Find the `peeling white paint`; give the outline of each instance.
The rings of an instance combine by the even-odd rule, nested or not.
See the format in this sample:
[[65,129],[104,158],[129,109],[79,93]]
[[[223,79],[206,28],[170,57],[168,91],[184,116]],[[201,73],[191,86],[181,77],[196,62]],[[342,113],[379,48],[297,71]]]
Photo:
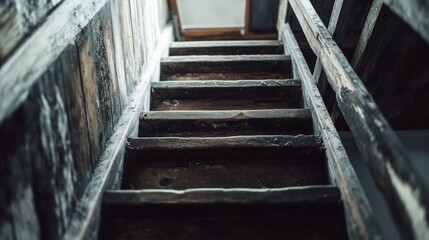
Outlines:
[[420,192],[413,190],[409,183],[403,182],[392,167],[389,161],[386,165],[387,172],[392,180],[392,183],[395,188],[396,189],[400,199],[405,207],[411,221],[416,239],[429,239],[429,227],[426,221],[426,217],[425,206],[422,206],[418,199],[420,196]]

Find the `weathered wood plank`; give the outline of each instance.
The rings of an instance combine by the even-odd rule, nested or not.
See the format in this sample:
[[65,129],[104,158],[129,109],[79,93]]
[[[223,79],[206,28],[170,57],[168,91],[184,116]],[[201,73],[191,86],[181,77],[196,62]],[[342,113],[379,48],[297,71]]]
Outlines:
[[278,135],[312,134],[312,124],[311,115],[309,111],[305,109],[291,109],[285,110],[276,109],[272,110],[259,110],[237,111],[225,110],[227,111],[176,111],[146,112],[141,114],[139,128],[139,136],[145,137],[186,136],[222,136],[245,135],[270,135],[268,134]]
[[[111,1],[114,6],[112,6],[112,11],[118,11],[116,17],[120,20],[113,20],[115,21],[119,21],[119,29],[120,33],[117,34],[115,29],[115,44],[117,44],[116,40],[118,40],[118,34],[120,37],[120,44],[122,44],[122,48],[123,56],[118,52],[115,56],[122,59],[125,73],[126,89],[126,95],[128,96],[132,94],[134,89],[136,79],[137,79],[138,68],[140,67],[140,63],[138,64],[135,63],[134,47],[133,30],[133,25],[131,19],[131,14],[130,1],[121,1],[117,0],[115,1]],[[120,47],[115,47],[119,52]],[[116,65],[120,67],[120,64]]]
[[302,98],[300,84],[298,80],[285,80],[281,81],[273,80],[264,80],[260,81],[194,81],[190,82],[186,81],[162,82],[152,83],[152,100],[151,104],[152,110],[243,110],[273,108],[302,108]]
[[295,187],[277,188],[254,189],[244,188],[203,188],[179,190],[158,189],[138,190],[121,190],[105,191],[103,198],[103,206],[124,205],[164,204],[191,204],[196,203],[200,204],[215,203],[242,204],[256,203],[261,204],[290,203],[331,203],[341,201],[341,194],[336,186],[328,185],[316,185],[312,186]]
[[137,189],[158,188],[177,189],[200,188],[241,188],[276,188],[292,186],[317,185],[329,183],[323,149],[320,141],[313,136],[275,136],[252,136],[188,138],[171,137],[163,138],[141,138],[129,139],[127,143],[127,157],[124,164],[123,189]]
[[[46,20],[14,53],[0,68],[0,94],[1,98],[0,105],[0,122],[12,113],[26,98],[31,87],[46,70],[48,66],[55,61],[66,46],[74,40],[76,36],[81,30],[104,5],[108,0],[97,1],[99,0],[81,0],[77,1],[66,1],[57,8],[48,16]],[[59,31],[51,31],[56,28]]]
[[0,36],[2,36],[0,40],[0,62],[1,64],[8,53],[14,48],[24,35],[24,31],[20,23],[20,16],[17,10],[16,4],[16,0],[6,0],[0,2]]
[[328,167],[332,180],[339,188],[341,192],[344,205],[349,235],[350,239],[360,239],[381,238],[381,233],[372,215],[372,211],[361,185],[344,149],[339,136],[331,119],[316,85],[314,79],[302,53],[288,24],[279,29],[286,49],[290,52],[296,66],[296,71],[298,76],[302,79],[302,83],[305,106],[310,109],[313,117],[315,134],[322,137],[326,151]]
[[[112,56],[110,60],[111,61],[110,65],[115,67],[116,77],[115,81],[117,86],[115,99],[119,102],[119,106],[121,110],[125,108],[128,101],[127,88],[125,70],[125,57],[123,49],[123,45],[130,44],[127,40],[128,40],[127,32],[127,28],[129,24],[129,19],[123,19],[121,15],[123,6],[122,2],[129,2],[127,1],[114,0],[110,2],[111,24],[111,29],[109,37],[113,39],[113,46],[111,46]],[[119,112],[116,114],[119,116]]]
[[76,44],[78,49],[79,58],[83,92],[85,100],[85,107],[87,115],[87,120],[89,139],[91,151],[92,166],[94,170],[98,160],[102,153],[104,146],[103,138],[106,139],[103,129],[101,114],[99,91],[97,83],[97,79],[95,61],[95,52],[91,23],[85,28],[84,28],[76,40]]
[[154,204],[140,205],[105,205],[107,209],[103,210],[102,238],[113,239],[180,239],[277,239],[347,239],[344,223],[344,216],[340,202],[332,202],[330,203],[313,203],[305,204],[293,203],[281,203],[269,205],[256,204],[172,204],[158,205]]
[[[403,236],[410,239],[423,239],[429,237],[429,211],[426,204],[429,200],[428,191],[412,166],[404,148],[379,110],[373,99],[336,44],[327,30],[323,25],[308,0],[290,0],[291,5],[295,12],[314,51],[320,58],[331,85],[336,93],[338,104],[357,141],[358,146],[372,173],[380,189],[386,197],[397,222],[397,226],[401,229]],[[427,213],[419,216],[415,215],[415,211]]]
[[76,45],[71,45],[66,48],[60,59],[64,76],[65,108],[67,113],[69,126],[68,125],[72,155],[77,177],[74,181],[76,194],[77,198],[80,198],[83,194],[86,187],[89,182],[93,172],[92,162],[89,139],[89,130],[87,124],[87,115],[85,105],[81,79],[80,64],[78,56],[78,51]]
[[237,56],[174,56],[163,59],[161,63],[162,80],[168,79],[170,75],[182,75],[191,74],[188,76],[196,76],[210,73],[214,75],[212,79],[228,79],[229,75],[234,76],[238,74],[256,75],[251,79],[264,77],[262,74],[268,75],[273,74],[278,74],[280,78],[289,78],[291,73],[291,65],[289,57],[282,55],[239,55]]
[[270,41],[266,40],[264,41],[203,41],[181,42],[174,42],[170,47],[169,52],[170,56],[193,55],[245,55],[268,54],[282,54],[283,50],[282,45],[277,41]]
[[402,1],[400,0],[384,0],[384,3],[390,8],[401,18],[415,30],[429,44],[429,1],[419,0]]
[[154,80],[157,75],[158,67],[161,58],[173,39],[173,29],[171,24],[167,25],[158,41],[157,46],[151,58],[152,60],[143,75],[138,79],[142,79],[134,92],[130,97],[130,101],[126,109],[124,110],[120,119],[116,125],[116,130],[109,142],[98,163],[91,181],[88,186],[83,197],[75,209],[73,217],[66,232],[61,239],[80,239],[97,238],[100,212],[100,207],[103,191],[106,189],[115,189],[120,181],[121,167],[125,141],[127,137],[132,136],[136,133],[136,129],[138,122],[140,109],[149,110],[145,106],[149,105],[145,101],[149,91],[150,82]]

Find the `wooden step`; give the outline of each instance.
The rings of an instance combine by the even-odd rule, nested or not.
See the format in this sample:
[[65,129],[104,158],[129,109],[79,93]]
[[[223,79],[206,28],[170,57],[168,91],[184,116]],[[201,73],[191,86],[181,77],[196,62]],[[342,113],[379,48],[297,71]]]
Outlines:
[[329,180],[326,165],[326,161],[321,141],[318,137],[299,135],[297,136],[256,136],[222,137],[192,137],[188,138],[172,137],[158,138],[154,137],[129,139],[127,143],[127,151],[124,166],[123,189],[181,189],[205,187],[216,187],[231,188],[240,187],[265,188],[327,184]]
[[230,80],[253,79],[283,79],[291,77],[291,61],[289,56],[283,55],[238,55],[234,56],[173,56],[162,59],[161,64],[161,80]]
[[173,42],[169,49],[169,55],[172,56],[195,55],[250,55],[273,54],[284,54],[283,46],[280,42],[276,41],[264,40],[259,41],[201,41],[179,42]]
[[103,200],[102,220],[100,231],[100,239],[223,239],[347,239],[347,235],[342,207],[340,194],[337,188],[332,186],[311,186],[311,187],[276,189],[193,189],[181,191],[152,190],[136,191],[115,191],[105,193]]
[[246,110],[242,111],[238,110],[212,111],[154,111],[142,113],[140,117],[139,132],[139,137],[167,137],[178,136],[182,137],[197,136],[223,136],[246,135],[283,135],[312,134],[313,132],[311,113],[308,109],[270,109],[268,110]]
[[155,111],[176,110],[236,110],[269,109],[302,108],[303,104],[301,89],[301,84],[299,80],[292,80],[257,80],[235,81],[186,81],[158,82],[152,83],[151,110]]

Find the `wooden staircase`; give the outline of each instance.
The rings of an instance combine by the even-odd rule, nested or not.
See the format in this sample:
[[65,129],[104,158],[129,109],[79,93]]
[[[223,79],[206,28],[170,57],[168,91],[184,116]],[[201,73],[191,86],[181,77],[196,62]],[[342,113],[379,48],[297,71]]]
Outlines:
[[141,113],[138,138],[128,139],[123,171],[122,189],[104,192],[101,221],[99,239],[345,239],[349,237],[341,192],[329,169],[323,140],[314,130],[312,110],[305,108],[300,79],[293,79],[291,58],[283,53],[283,45],[276,41],[229,41],[223,42],[174,42],[170,49],[170,55],[161,62],[161,81],[152,83],[151,90],[151,111]]

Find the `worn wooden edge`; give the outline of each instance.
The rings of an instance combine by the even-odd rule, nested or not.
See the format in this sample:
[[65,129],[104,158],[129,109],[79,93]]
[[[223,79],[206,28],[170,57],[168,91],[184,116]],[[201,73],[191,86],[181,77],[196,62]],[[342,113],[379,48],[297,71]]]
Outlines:
[[105,151],[102,155],[91,180],[82,198],[76,207],[70,224],[62,239],[96,239],[102,199],[103,190],[118,188],[120,185],[120,179],[126,140],[128,137],[137,135],[137,129],[140,111],[149,108],[149,98],[150,82],[156,80],[159,75],[159,63],[162,56],[167,54],[169,45],[173,39],[173,25],[168,23],[159,38],[157,45],[151,56],[152,61],[147,66],[146,70],[142,73],[141,80],[131,97],[128,104],[115,127],[115,131],[109,141]]
[[47,18],[41,26],[30,36],[26,39],[0,68],[0,122],[12,114],[21,103],[27,98],[29,91],[32,86],[52,63],[54,62],[67,45],[73,42],[76,36],[100,10],[109,0],[78,0],[72,1],[68,0],[59,5]]
[[347,225],[350,239],[381,239],[382,236],[377,224],[374,219],[372,210],[369,204],[365,194],[343,146],[339,136],[331,119],[309,68],[288,24],[284,24],[279,30],[287,52],[291,53],[297,74],[301,78],[303,91],[305,102],[305,106],[311,110],[316,134],[321,136],[325,146],[329,170],[334,182],[340,189],[345,209]]
[[105,191],[103,199],[103,205],[132,205],[155,204],[209,204],[216,203],[239,204],[261,204],[284,203],[298,203],[302,204],[313,203],[337,203],[341,201],[341,195],[337,187],[332,185],[316,185],[312,186],[277,188],[264,188],[260,189],[244,188],[198,188],[182,190],[153,189],[139,190],[123,190]]
[[[309,0],[290,0],[291,5],[314,52],[320,58],[329,82],[336,94],[338,104],[356,140],[358,147],[370,170],[379,188],[386,198],[395,222],[403,237],[409,239],[424,239],[429,238],[429,211],[428,207],[429,197],[429,191],[419,175],[414,169],[404,147],[380,111],[372,97],[337,45],[328,31],[321,21]],[[417,216],[416,212],[424,213]]]
[[235,40],[237,41],[232,40],[230,41],[201,41],[179,42],[174,42],[170,45],[170,49],[173,48],[208,48],[217,47],[215,48],[222,47],[274,47],[281,46],[281,42],[274,40]]
[[195,120],[214,119],[218,120],[227,119],[269,119],[286,118],[307,119],[311,118],[311,113],[309,109],[271,109],[267,110],[236,110],[214,111],[150,111],[141,113],[140,117],[140,121],[149,120]]
[[127,149],[137,151],[151,149],[202,149],[251,148],[255,147],[264,148],[264,147],[271,148],[298,148],[302,147],[313,148],[322,148],[322,143],[319,137],[311,135],[294,135],[296,136],[288,135],[261,135],[257,136],[239,136],[217,137],[165,137],[161,138],[155,137],[150,137],[128,138],[126,145]]
[[290,56],[284,55],[232,55],[228,56],[224,55],[193,55],[191,56],[171,56],[163,58],[161,62],[162,64],[177,63],[181,63],[204,62],[226,62],[224,63],[233,62],[238,62],[251,61],[255,62],[278,61],[290,61]]
[[171,89],[184,88],[182,89],[191,88],[195,89],[198,88],[225,88],[238,87],[242,88],[251,87],[266,87],[273,86],[271,87],[280,86],[278,87],[285,86],[297,87],[301,86],[300,80],[290,79],[267,79],[265,80],[238,80],[240,81],[232,80],[217,80],[203,81],[199,80],[191,81],[167,81],[153,82],[152,87],[153,91],[164,89]]
[[406,1],[402,0],[384,0],[385,5],[386,5],[417,32],[428,44],[429,42],[429,2],[422,0],[410,0]]

